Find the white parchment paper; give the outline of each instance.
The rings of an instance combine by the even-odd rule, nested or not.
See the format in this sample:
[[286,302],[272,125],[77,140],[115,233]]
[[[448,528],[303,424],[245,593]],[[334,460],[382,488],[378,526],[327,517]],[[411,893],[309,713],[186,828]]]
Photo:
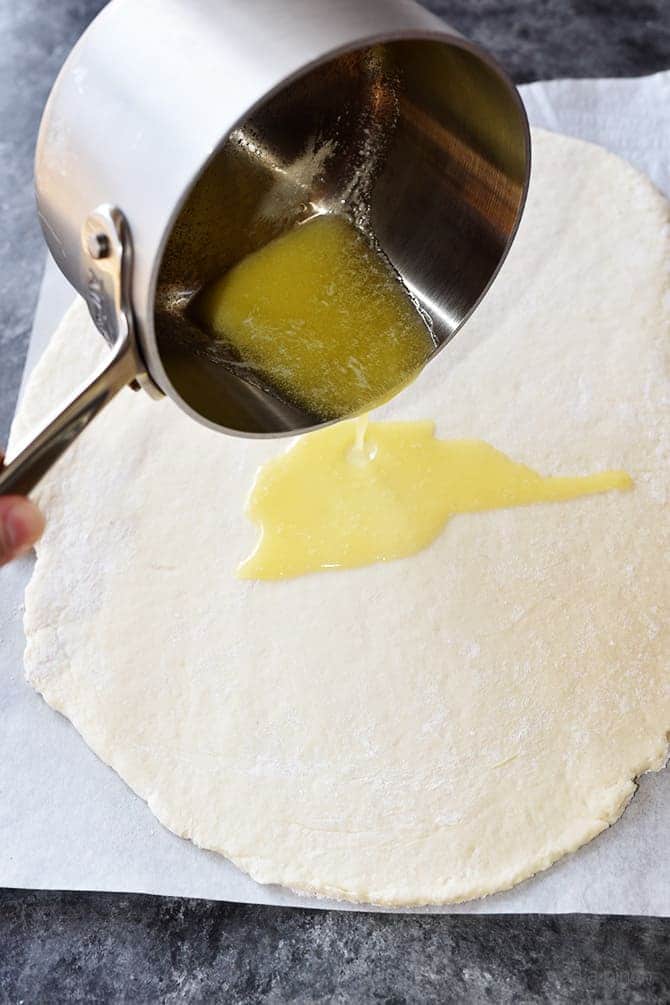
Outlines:
[[[0,571],[0,885],[13,887],[134,892],[222,899],[242,902],[344,909],[358,909],[299,896],[282,889],[258,885],[218,855],[200,850],[164,829],[121,779],[95,757],[67,720],[50,709],[23,681],[22,597],[32,565],[29,559]],[[444,913],[569,912],[670,915],[670,770],[643,777],[638,792],[619,822],[584,848],[512,891],[468,904],[444,909]],[[632,80],[559,81],[529,85],[521,89],[532,123],[600,143],[629,160],[670,196],[670,72]],[[26,369],[28,373],[73,296],[70,288],[50,262],[42,286]]]

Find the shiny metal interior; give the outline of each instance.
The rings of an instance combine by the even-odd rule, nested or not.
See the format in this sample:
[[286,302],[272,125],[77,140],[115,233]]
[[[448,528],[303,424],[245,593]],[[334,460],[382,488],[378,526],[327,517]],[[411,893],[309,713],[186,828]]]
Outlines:
[[296,224],[320,212],[343,213],[375,239],[431,322],[437,351],[448,342],[480,299],[501,263],[514,234],[523,205],[528,169],[528,127],[516,93],[496,69],[464,45],[428,40],[400,40],[338,56],[288,84],[268,100],[224,141],[189,193],[166,244],[159,271],[154,320],[158,347],[165,370],[178,394],[202,417],[233,432],[270,436],[312,428],[322,420],[282,400],[190,319],[189,304],[199,291],[245,256]]

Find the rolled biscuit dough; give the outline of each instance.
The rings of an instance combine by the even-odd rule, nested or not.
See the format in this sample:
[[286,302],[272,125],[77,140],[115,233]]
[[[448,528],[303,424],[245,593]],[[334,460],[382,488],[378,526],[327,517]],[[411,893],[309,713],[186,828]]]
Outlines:
[[[27,676],[33,687],[71,720],[94,752],[117,771],[170,830],[227,856],[258,880],[337,898],[391,905],[436,904],[473,898],[509,887],[583,844],[616,820],[635,790],[634,777],[663,766],[670,723],[668,587],[670,451],[668,357],[668,205],[643,176],[599,147],[536,131],[531,194],[518,239],[491,292],[456,341],[381,415],[436,419],[439,437],[481,438],[542,473],[581,474],[622,467],[635,478],[634,491],[454,518],[435,544],[415,557],[352,571],[269,583],[238,580],[233,571],[254,545],[257,530],[244,518],[244,502],[258,465],[286,445],[226,438],[194,424],[173,405],[125,390],[77,443],[38,492],[49,522],[26,598]],[[13,437],[16,441],[101,358],[105,350],[80,303],[70,310],[31,378]]]

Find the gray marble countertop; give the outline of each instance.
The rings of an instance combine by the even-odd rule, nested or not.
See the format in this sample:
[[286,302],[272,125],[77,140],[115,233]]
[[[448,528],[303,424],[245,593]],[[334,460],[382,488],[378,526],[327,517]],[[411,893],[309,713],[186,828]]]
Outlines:
[[[578,916],[399,916],[282,909],[163,898],[6,890],[0,894],[0,1002],[321,1002],[378,1001],[393,1005],[408,1002],[520,1003],[541,1002],[670,1002],[670,924],[669,920]],[[0,443],[6,439],[20,380],[44,258],[44,247],[36,220],[32,190],[32,159],[38,120],[50,86],[70,46],[103,3],[97,0],[4,0],[0,4],[0,147],[2,151],[0,254]],[[564,76],[629,76],[670,68],[670,0],[430,0],[425,4],[497,55],[518,82]]]

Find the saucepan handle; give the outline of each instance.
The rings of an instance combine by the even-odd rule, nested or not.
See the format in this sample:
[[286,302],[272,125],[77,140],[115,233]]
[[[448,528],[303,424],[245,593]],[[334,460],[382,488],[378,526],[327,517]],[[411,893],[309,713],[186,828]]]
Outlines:
[[135,388],[145,387],[153,397],[160,397],[162,392],[150,380],[135,341],[133,316],[130,304],[130,280],[132,261],[132,242],[127,222],[121,210],[110,204],[100,204],[86,219],[82,228],[82,251],[86,281],[85,296],[93,322],[113,351],[95,374],[43,427],[39,433],[4,467],[0,466],[0,495],[16,494],[27,495],[89,423],[122,388],[132,382]]
[[131,343],[125,340],[98,372],[55,416],[51,418],[26,446],[0,472],[0,495],[28,495],[31,491],[90,422],[121,389],[136,377],[136,357]]

